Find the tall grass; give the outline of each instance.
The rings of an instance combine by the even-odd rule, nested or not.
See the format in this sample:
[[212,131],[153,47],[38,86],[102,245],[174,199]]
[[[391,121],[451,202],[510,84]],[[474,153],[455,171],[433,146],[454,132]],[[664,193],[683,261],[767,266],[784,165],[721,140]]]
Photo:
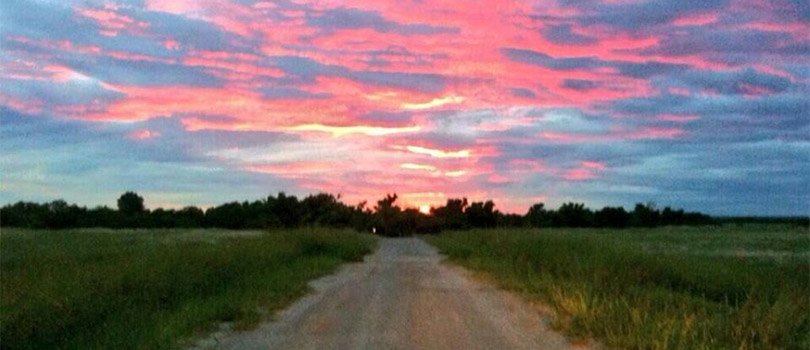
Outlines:
[[0,269],[2,281],[0,285],[0,348],[5,349],[168,349],[182,347],[182,340],[216,326],[219,322],[233,322],[239,327],[248,327],[306,292],[308,280],[332,271],[343,262],[360,260],[373,247],[373,237],[350,232],[323,229],[282,232],[245,232],[198,230],[111,231],[107,230],[35,231],[3,229],[0,239]]
[[483,230],[442,234],[428,239],[453,261],[487,273],[503,286],[550,305],[556,312],[553,325],[573,338],[595,338],[609,347],[631,349],[810,349],[810,286],[809,239],[805,230],[785,227],[736,227],[731,228],[668,228],[645,230],[587,230],[565,229],[535,231],[523,230]]

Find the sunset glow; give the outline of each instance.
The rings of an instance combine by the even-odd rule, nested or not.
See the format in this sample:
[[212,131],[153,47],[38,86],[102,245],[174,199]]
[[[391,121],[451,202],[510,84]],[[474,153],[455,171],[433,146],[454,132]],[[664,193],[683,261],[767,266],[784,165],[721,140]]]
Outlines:
[[60,1],[28,0],[0,3],[0,120],[3,179],[1,201],[62,199],[87,205],[109,204],[124,190],[135,190],[147,197],[147,204],[210,206],[232,200],[256,199],[280,191],[301,195],[323,191],[340,195],[346,202],[375,201],[387,193],[399,193],[402,205],[425,211],[449,198],[494,199],[499,210],[523,212],[540,197],[552,208],[566,201],[584,201],[595,207],[652,201],[717,214],[807,214],[810,201],[810,73],[810,5],[805,1],[723,0],[696,1],[334,1]]

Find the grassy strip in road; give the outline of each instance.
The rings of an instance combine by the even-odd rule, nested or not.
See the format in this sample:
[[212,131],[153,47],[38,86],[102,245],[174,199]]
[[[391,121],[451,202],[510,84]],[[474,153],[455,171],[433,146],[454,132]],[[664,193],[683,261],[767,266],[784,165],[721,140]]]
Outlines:
[[467,232],[451,232],[427,238],[454,262],[485,273],[504,287],[551,306],[556,312],[554,326],[573,338],[594,338],[611,348],[636,349],[810,349],[810,289],[808,256],[810,240],[805,229],[775,226],[732,226],[720,228],[677,228],[609,230],[565,229],[531,230],[475,230]]
[[346,261],[358,261],[372,250],[375,240],[372,236],[331,229],[304,229],[282,232],[206,230],[99,230],[37,231],[5,229],[0,234],[0,271],[2,278],[0,289],[0,348],[8,349],[161,349],[182,347],[182,340],[211,329],[221,322],[234,322],[237,327],[249,327],[257,323],[267,314],[284,306],[307,291],[307,281],[330,272]]

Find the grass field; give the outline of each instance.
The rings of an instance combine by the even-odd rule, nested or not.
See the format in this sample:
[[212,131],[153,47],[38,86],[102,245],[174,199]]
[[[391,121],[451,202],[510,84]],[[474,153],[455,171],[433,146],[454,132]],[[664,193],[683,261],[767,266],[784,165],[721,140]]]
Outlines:
[[673,228],[610,230],[586,229],[502,230],[476,230],[465,232],[450,232],[427,238],[454,262],[482,272],[504,288],[519,292],[527,298],[550,306],[555,310],[554,326],[575,339],[594,338],[610,348],[641,349],[809,349],[810,343],[810,237],[806,228],[772,225],[728,225],[723,227]]
[[2,281],[0,285],[0,347],[8,349],[166,349],[182,347],[184,341],[224,322],[232,322],[238,327],[249,327],[306,292],[306,281],[330,272],[343,262],[359,260],[373,249],[374,237],[351,232],[326,229],[305,229],[281,232],[207,230],[100,230],[34,231],[3,228],[0,234],[0,270]]

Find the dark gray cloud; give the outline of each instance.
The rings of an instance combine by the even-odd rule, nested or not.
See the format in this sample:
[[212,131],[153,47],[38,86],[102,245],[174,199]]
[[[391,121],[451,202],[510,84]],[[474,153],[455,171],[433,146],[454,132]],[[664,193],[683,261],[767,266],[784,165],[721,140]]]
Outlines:
[[546,67],[550,69],[559,70],[592,69],[604,66],[604,62],[595,57],[555,58],[543,53],[531,50],[511,48],[502,48],[501,51],[505,56],[511,60],[518,62]]
[[347,78],[368,84],[388,86],[431,93],[439,92],[443,90],[446,82],[445,78],[438,74],[414,73],[387,72],[381,71],[355,71],[345,75]]
[[588,36],[582,35],[572,32],[570,25],[550,25],[543,28],[543,36],[548,40],[555,43],[567,45],[588,45],[596,43],[596,39]]
[[561,85],[563,87],[574,90],[581,91],[588,91],[598,87],[599,85],[597,82],[589,80],[573,79],[565,79]]
[[581,57],[570,57],[556,58],[543,53],[531,50],[511,48],[502,48],[501,51],[508,59],[517,62],[545,67],[554,70],[566,71],[569,70],[592,70],[597,68],[608,67],[616,69],[621,75],[637,78],[648,78],[656,75],[665,74],[686,70],[688,66],[679,64],[675,64],[652,61],[642,63],[608,60],[602,60],[596,57],[587,56]]
[[159,38],[172,39],[182,44],[184,51],[188,49],[222,51],[239,52],[250,51],[242,45],[244,41],[237,35],[225,31],[210,22],[189,18],[169,13],[131,9],[122,9],[120,13],[131,16],[135,20],[149,23],[149,27],[145,30],[150,34]]
[[536,98],[536,95],[532,90],[524,88],[511,88],[511,92],[513,96],[517,97],[530,98]]
[[699,27],[691,27],[675,31],[661,33],[662,37],[657,46],[649,49],[637,50],[641,54],[658,54],[678,56],[701,54],[730,54],[777,54],[788,55],[807,54],[806,42],[799,46],[791,34],[784,32],[757,30],[753,29],[735,30],[731,29],[715,30],[705,30]]
[[576,2],[573,6],[587,5],[588,13],[593,13],[578,18],[579,23],[589,25],[606,25],[625,30],[636,30],[654,26],[666,25],[680,17],[692,14],[703,13],[709,10],[720,10],[729,2],[725,0],[684,1],[678,0],[657,0],[653,1],[594,5],[587,2]]
[[676,64],[657,62],[654,61],[641,63],[612,61],[609,65],[619,70],[619,74],[635,78],[648,78],[659,75],[666,74],[676,73],[687,70],[689,66],[681,64]]
[[[803,0],[793,0],[791,1],[794,11],[791,13],[796,15],[794,17],[800,21],[806,22],[810,22],[810,2]],[[786,15],[790,16],[791,12]]]
[[[509,159],[527,159],[539,161],[547,167],[543,172],[504,189],[508,193],[542,193],[550,197],[552,207],[566,200],[583,201],[593,206],[608,205],[632,206],[636,202],[654,201],[660,206],[674,206],[716,214],[735,215],[758,213],[765,215],[801,214],[810,209],[807,194],[797,189],[810,187],[810,159],[806,156],[810,150],[810,128],[804,120],[802,125],[781,125],[772,118],[761,118],[736,115],[706,115],[700,120],[669,125],[683,128],[685,133],[677,138],[617,139],[610,142],[591,142],[584,140],[562,143],[536,137],[539,132],[553,130],[587,136],[609,133],[613,130],[631,130],[651,126],[663,127],[662,122],[644,118],[615,118],[578,112],[574,110],[546,109],[531,114],[541,117],[535,124],[512,130],[500,135],[486,135],[506,157],[492,159],[494,167],[503,172],[510,172]],[[559,178],[568,169],[576,168],[582,160],[600,161],[608,168],[596,173],[593,179],[577,182],[561,182]],[[602,125],[605,129],[576,131],[572,125],[580,122],[593,126]],[[800,127],[802,138],[782,137],[783,132]],[[742,124],[731,125],[734,119]]]
[[735,114],[751,115],[764,117],[769,116],[794,117],[798,118],[805,115],[810,109],[810,101],[801,94],[790,94],[768,95],[752,98],[737,96],[690,96],[666,94],[649,97],[638,97],[619,100],[612,103],[614,110],[618,112],[645,115],[652,115],[672,113],[683,114],[712,115]]
[[695,95],[689,96],[665,94],[656,96],[632,98],[615,101],[608,106],[614,111],[626,115],[635,115],[644,118],[670,114],[697,116],[701,118],[679,126],[684,127],[686,136],[672,142],[699,142],[703,145],[744,142],[757,142],[771,140],[806,141],[810,138],[810,103],[804,93],[783,93],[753,97],[737,95]]
[[[98,148],[93,154],[100,152],[106,154],[102,157],[90,157],[82,161],[99,165],[112,160],[139,162],[190,162],[206,160],[204,154],[214,150],[263,146],[279,142],[299,140],[298,136],[278,132],[211,130],[186,131],[180,120],[184,115],[168,118],[154,118],[146,121],[131,123],[104,123],[62,119],[43,115],[33,115],[20,112],[3,105],[0,109],[0,132],[4,135],[0,149],[7,151],[15,149],[28,149],[51,150],[73,145],[85,145]],[[141,130],[148,130],[159,136],[142,142],[128,138],[129,133]],[[195,115],[195,118],[211,121],[229,121],[234,119],[226,116],[217,116]]]
[[681,74],[657,78],[653,81],[654,85],[661,87],[675,87],[688,89],[695,93],[706,92],[721,94],[745,94],[774,93],[784,92],[790,89],[798,89],[800,85],[795,85],[788,79],[780,76],[759,72],[752,69],[724,71],[714,71],[692,70]]

